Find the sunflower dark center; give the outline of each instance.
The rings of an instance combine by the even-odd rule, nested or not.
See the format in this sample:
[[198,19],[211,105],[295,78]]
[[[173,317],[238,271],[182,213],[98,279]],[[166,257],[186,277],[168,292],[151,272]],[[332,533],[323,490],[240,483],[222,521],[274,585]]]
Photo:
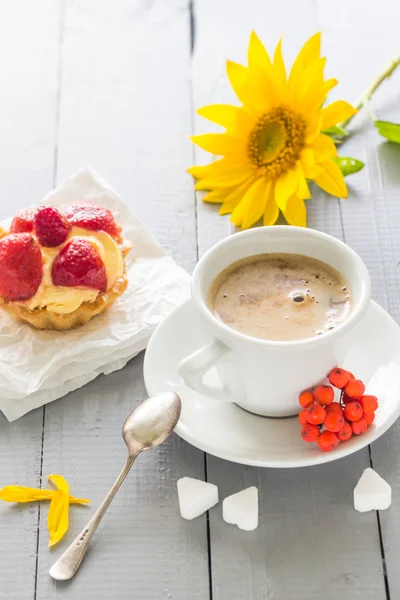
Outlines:
[[262,170],[264,175],[271,179],[276,179],[294,166],[305,144],[306,121],[302,117],[285,107],[277,107],[260,117],[256,125],[250,134],[248,149],[249,158],[256,167]]

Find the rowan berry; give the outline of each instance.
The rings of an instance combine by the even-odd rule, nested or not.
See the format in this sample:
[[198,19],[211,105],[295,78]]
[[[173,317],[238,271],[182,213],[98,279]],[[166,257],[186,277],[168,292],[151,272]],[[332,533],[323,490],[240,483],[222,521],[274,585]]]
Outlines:
[[308,423],[315,425],[318,425],[323,423],[326,416],[326,412],[324,408],[318,404],[314,404],[306,409]]
[[351,438],[353,433],[352,427],[349,422],[344,422],[344,424],[342,427],[336,434],[339,440],[342,442],[346,441]]
[[336,448],[339,443],[339,441],[335,433],[329,431],[325,431],[318,436],[317,442],[321,450],[325,452],[328,452]]
[[375,418],[375,413],[365,413],[364,416],[365,421],[367,422],[367,426],[369,426],[374,422]]
[[349,421],[354,422],[358,421],[363,415],[363,409],[360,403],[355,401],[346,404],[344,411],[344,414],[345,418]]
[[324,425],[327,430],[333,432],[338,432],[343,426],[345,422],[342,414],[339,414],[335,412],[328,413],[324,421]]
[[377,396],[369,395],[365,395],[359,400],[362,405],[364,413],[373,413],[377,410],[378,406],[378,401],[376,397]]
[[308,423],[302,428],[301,433],[301,435],[304,441],[311,443],[317,441],[320,431],[318,426]]
[[328,405],[332,403],[334,399],[334,391],[332,387],[328,385],[320,385],[315,389],[313,393],[315,401],[319,404],[323,406]]
[[303,391],[299,396],[299,401],[300,405],[304,408],[306,408],[310,406],[314,403],[314,399],[313,395],[311,391]]
[[358,435],[366,432],[368,425],[366,420],[364,416],[358,420],[359,421],[352,422],[351,426],[354,434]]
[[307,413],[306,409],[304,409],[299,413],[298,418],[299,421],[302,426],[306,425],[308,423],[307,418]]
[[334,413],[339,415],[343,415],[343,410],[341,406],[338,402],[332,402],[331,404],[325,407],[326,412],[327,414]]
[[365,390],[365,386],[362,382],[361,380],[354,379],[350,379],[346,385],[344,389],[345,392],[347,396],[349,396],[353,398],[359,398],[363,395]]
[[348,382],[350,378],[350,374],[342,368],[336,367],[329,373],[328,378],[331,384],[337,388],[341,389],[345,387]]

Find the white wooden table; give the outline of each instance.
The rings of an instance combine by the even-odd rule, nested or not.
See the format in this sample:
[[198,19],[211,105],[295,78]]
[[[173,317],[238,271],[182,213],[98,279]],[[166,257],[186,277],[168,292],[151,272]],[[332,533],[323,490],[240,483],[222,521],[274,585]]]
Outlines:
[[[287,57],[290,61],[307,37],[318,29],[323,31],[323,47],[328,59],[327,72],[341,81],[334,96],[353,101],[399,50],[400,3],[392,0],[61,0],[1,0],[0,13],[0,218],[38,199],[64,178],[89,163],[108,179],[180,265],[191,271],[202,252],[231,231],[229,222],[195,196],[192,181],[185,169],[195,161],[206,162],[206,155],[194,150],[186,136],[211,129],[194,114],[196,106],[233,99],[224,70],[225,58],[245,62],[249,34],[253,27],[271,50],[283,32]],[[141,457],[115,500],[78,577],[58,585],[47,576],[50,565],[83,526],[93,509],[72,507],[69,533],[53,552],[47,548],[46,507],[0,505],[0,600],[98,599],[177,600],[356,600],[400,600],[399,554],[400,550],[400,429],[397,425],[371,447],[337,463],[315,468],[283,471],[248,468],[207,456],[175,437],[158,450]],[[10,424],[0,415],[0,486],[14,483],[39,487],[49,473],[62,472],[76,495],[89,496],[96,506],[118,473],[125,451],[119,432],[125,416],[146,396],[142,376],[143,356],[136,357],[126,367]],[[355,134],[341,152],[367,161],[366,169],[349,179],[350,198],[342,203],[316,190],[309,206],[309,225],[345,240],[365,259],[373,279],[373,297],[396,318],[400,318],[400,147],[385,143],[360,115],[354,123]],[[221,498],[254,483],[260,490],[260,526],[254,533],[245,533],[223,523],[220,509],[189,523],[180,519],[176,495],[176,479],[187,474],[219,484]],[[357,514],[352,507],[352,490],[363,469],[372,464],[393,487],[393,506],[384,513]],[[400,120],[400,72],[382,87],[373,103],[377,113],[384,119]]]

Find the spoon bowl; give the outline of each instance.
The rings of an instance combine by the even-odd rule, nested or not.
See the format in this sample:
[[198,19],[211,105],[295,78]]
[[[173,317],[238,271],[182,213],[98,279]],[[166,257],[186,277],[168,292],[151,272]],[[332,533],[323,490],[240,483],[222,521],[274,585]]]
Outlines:
[[125,422],[122,429],[122,435],[128,449],[129,456],[135,456],[140,452],[154,447],[164,442],[174,429],[179,419],[181,411],[181,401],[178,395],[172,392],[164,392],[151,397],[140,404],[136,408],[128,417]]

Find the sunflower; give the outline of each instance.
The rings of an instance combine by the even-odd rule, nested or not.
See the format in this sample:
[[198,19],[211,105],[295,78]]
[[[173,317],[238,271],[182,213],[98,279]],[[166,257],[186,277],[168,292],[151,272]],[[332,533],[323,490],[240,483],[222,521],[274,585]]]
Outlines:
[[262,218],[264,225],[273,225],[281,212],[290,225],[307,226],[305,200],[311,198],[308,182],[313,181],[328,193],[341,198],[347,198],[347,187],[340,169],[334,160],[337,155],[335,143],[324,131],[347,119],[357,111],[342,99],[324,107],[327,94],[338,82],[334,79],[324,80],[325,58],[320,57],[321,34],[317,33],[306,42],[295,60],[289,75],[287,75],[282,54],[282,40],[278,43],[272,60],[254,31],[250,38],[247,67],[231,61],[227,61],[227,75],[242,106],[218,104],[206,106],[197,110],[200,115],[225,128],[225,132],[196,135],[191,138],[194,143],[211,153],[223,157],[208,165],[192,167],[189,171],[197,180],[195,190],[210,190],[203,198],[204,202],[222,203],[220,215],[231,213],[231,222],[245,230]]

